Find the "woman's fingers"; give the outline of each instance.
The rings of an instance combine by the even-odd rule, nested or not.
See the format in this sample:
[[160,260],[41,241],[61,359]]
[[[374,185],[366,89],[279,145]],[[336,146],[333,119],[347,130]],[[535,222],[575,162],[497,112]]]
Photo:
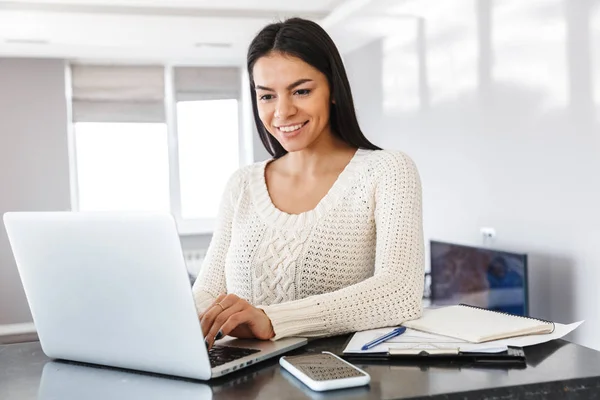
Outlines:
[[228,335],[239,327],[242,326],[246,326],[250,331],[254,338],[265,340],[271,339],[274,335],[274,333],[271,321],[267,315],[260,309],[258,309],[246,303],[248,305],[242,309],[242,311],[232,314],[222,326],[221,331],[223,335]]
[[225,294],[220,294],[203,312],[199,314],[199,318],[202,319],[205,313],[218,303],[224,299],[227,295]]
[[232,303],[227,301],[227,295],[220,295],[210,307],[206,309],[202,316],[200,321],[203,334],[206,336],[205,333],[209,331],[215,319],[225,308],[229,306],[228,303]]
[[[219,315],[229,308],[235,306],[240,300],[238,296],[231,294],[227,295],[223,295],[219,296],[212,306],[204,312],[200,322],[202,331],[205,336],[205,341],[207,342],[207,346],[211,346],[214,340],[215,333],[211,335],[210,333]],[[218,331],[219,325],[216,331]]]
[[207,348],[211,348],[215,341],[233,332],[240,334],[246,337],[253,337],[265,340],[272,338],[274,335],[272,323],[268,316],[260,309],[253,307],[246,301],[233,294],[218,296],[210,307],[205,310],[201,315],[201,329],[205,336],[205,341]]
[[222,326],[220,330],[224,336],[230,334],[234,329],[240,325],[248,323],[252,318],[253,310],[248,308],[241,311],[232,314]]
[[205,341],[209,349],[212,347],[215,341],[220,339],[226,335],[222,331],[222,326],[232,315],[241,311],[244,309],[244,305],[240,300],[234,304],[226,308],[222,311],[215,317],[211,327],[208,330],[205,336]]

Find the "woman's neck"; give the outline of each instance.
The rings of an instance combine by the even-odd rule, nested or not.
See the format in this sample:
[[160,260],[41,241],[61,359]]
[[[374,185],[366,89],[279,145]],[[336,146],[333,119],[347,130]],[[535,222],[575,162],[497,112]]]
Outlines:
[[311,176],[317,176],[334,172],[338,172],[344,168],[357,150],[340,139],[332,135],[328,135],[323,138],[319,142],[299,151],[289,153],[282,157],[280,165],[281,171],[289,175],[310,177]]

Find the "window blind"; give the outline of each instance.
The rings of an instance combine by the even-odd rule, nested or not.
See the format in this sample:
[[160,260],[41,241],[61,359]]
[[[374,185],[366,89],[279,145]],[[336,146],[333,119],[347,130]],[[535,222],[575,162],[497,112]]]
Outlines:
[[81,65],[75,64],[71,66],[72,82],[73,122],[165,122],[165,79],[164,66],[121,66],[99,65]]
[[239,99],[241,88],[241,72],[239,68],[233,67],[174,67],[174,76],[175,100],[180,101],[215,100],[226,99]]

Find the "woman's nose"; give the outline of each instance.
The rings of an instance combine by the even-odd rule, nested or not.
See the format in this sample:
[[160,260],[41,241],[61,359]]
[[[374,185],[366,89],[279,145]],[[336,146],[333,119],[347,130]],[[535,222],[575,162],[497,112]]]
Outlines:
[[282,99],[278,101],[275,112],[275,118],[284,120],[295,113],[296,111],[295,107],[291,101],[287,99]]

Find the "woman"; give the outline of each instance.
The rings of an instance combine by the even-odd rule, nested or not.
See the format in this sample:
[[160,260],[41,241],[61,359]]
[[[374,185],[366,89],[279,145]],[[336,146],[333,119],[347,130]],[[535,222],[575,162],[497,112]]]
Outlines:
[[232,176],[226,188],[213,238],[193,290],[208,348],[225,335],[245,338],[276,339],[291,336],[324,336],[394,325],[420,316],[423,287],[423,248],[420,180],[414,163],[404,153],[381,150],[366,139],[358,125],[348,80],[339,54],[332,40],[320,26],[310,21],[295,18],[266,26],[250,44],[247,61],[255,120],[262,142],[274,158],[241,169]]

